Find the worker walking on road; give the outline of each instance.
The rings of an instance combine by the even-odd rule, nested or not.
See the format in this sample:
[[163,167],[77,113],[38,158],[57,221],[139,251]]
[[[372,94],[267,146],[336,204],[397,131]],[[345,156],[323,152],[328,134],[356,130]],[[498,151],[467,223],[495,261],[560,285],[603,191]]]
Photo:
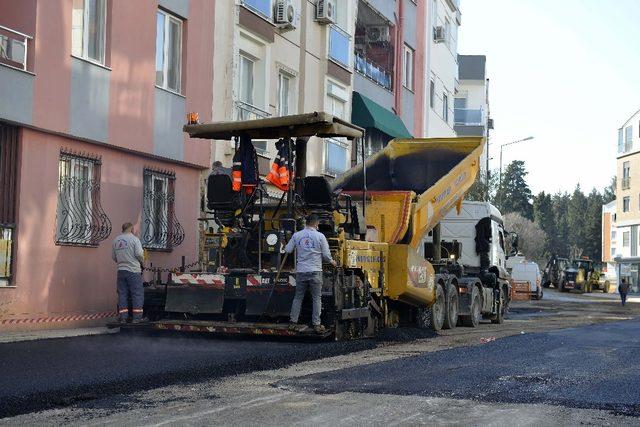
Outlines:
[[622,278],[618,289],[619,291],[622,306],[625,306],[626,302],[629,285],[625,278]]
[[304,229],[295,233],[284,248],[287,253],[291,253],[296,249],[296,290],[290,314],[290,330],[300,330],[297,324],[306,290],[310,288],[313,303],[312,318],[313,327],[316,333],[324,333],[326,330],[320,319],[322,306],[321,301],[322,285],[323,281],[322,264],[323,260],[335,267],[336,263],[332,258],[326,237],[318,231],[319,218],[315,215],[311,215],[306,218],[306,225]]
[[144,260],[144,252],[140,240],[134,234],[133,224],[128,222],[122,225],[122,233],[114,239],[112,247],[112,258],[117,264],[117,277],[118,309],[119,319],[120,323],[126,323],[129,317],[129,309],[128,298],[131,297],[132,305],[132,314],[131,312],[132,323],[139,323],[146,320],[143,316],[144,295],[142,273],[142,264]]

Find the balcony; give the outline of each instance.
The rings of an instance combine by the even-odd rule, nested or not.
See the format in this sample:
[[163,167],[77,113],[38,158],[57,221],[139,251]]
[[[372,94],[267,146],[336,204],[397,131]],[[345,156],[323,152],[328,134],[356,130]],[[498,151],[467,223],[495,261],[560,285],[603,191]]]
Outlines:
[[454,111],[454,125],[479,126],[483,126],[487,123],[485,123],[484,111],[481,109],[473,109],[456,108]]
[[329,34],[329,58],[334,61],[347,68],[350,68],[350,36],[338,27],[334,25],[330,27]]
[[32,37],[6,27],[0,25],[0,63],[20,70],[27,71],[28,69],[28,59],[27,50],[29,41]]
[[392,90],[392,74],[388,72],[359,53],[355,53],[354,61],[355,63],[355,71],[371,80],[380,86],[390,91]]
[[628,177],[626,178],[622,178],[621,182],[621,186],[622,190],[625,190],[630,189],[630,178]]
[[272,16],[272,9],[271,0],[242,0],[242,5],[243,5],[252,11],[258,14],[271,22]]
[[253,120],[258,119],[267,118],[271,115],[269,113],[259,108],[247,103],[237,100],[239,101],[235,101],[235,119],[240,121],[249,120]]

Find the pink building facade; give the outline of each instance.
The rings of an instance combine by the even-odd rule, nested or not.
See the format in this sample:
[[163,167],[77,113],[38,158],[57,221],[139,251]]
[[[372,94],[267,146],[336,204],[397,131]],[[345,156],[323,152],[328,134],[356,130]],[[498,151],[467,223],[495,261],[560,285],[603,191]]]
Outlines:
[[144,0],[135,2],[110,0],[3,0],[0,16],[0,330],[65,328],[101,324],[116,311],[115,266],[111,259],[111,242],[119,233],[122,222],[133,222],[154,267],[175,267],[197,260],[199,199],[201,172],[209,167],[210,145],[207,140],[191,140],[181,131],[188,111],[198,111],[201,121],[210,121],[213,102],[213,61],[214,1],[204,0]]

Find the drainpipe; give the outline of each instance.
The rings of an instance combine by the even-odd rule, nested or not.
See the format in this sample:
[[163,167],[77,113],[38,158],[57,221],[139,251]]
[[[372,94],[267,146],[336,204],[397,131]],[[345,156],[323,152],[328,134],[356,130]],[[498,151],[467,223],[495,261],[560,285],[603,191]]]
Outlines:
[[404,9],[403,0],[398,0],[398,6],[396,17],[396,55],[396,64],[395,68],[397,72],[395,73],[394,104],[395,113],[400,117],[402,113],[402,76],[404,69],[403,55],[404,51]]

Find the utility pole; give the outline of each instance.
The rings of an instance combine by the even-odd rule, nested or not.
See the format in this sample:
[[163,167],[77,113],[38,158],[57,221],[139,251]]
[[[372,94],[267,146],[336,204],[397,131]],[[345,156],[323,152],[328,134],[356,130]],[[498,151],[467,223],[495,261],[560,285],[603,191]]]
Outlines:
[[[499,182],[498,189],[502,188],[501,187],[502,179],[502,174],[503,152],[503,147],[504,147],[518,143],[531,140],[535,137],[531,136],[530,136],[525,138],[504,144],[503,143],[500,147],[500,154],[499,175]],[[500,193],[500,198],[499,203],[501,209],[502,206],[502,193]]]

